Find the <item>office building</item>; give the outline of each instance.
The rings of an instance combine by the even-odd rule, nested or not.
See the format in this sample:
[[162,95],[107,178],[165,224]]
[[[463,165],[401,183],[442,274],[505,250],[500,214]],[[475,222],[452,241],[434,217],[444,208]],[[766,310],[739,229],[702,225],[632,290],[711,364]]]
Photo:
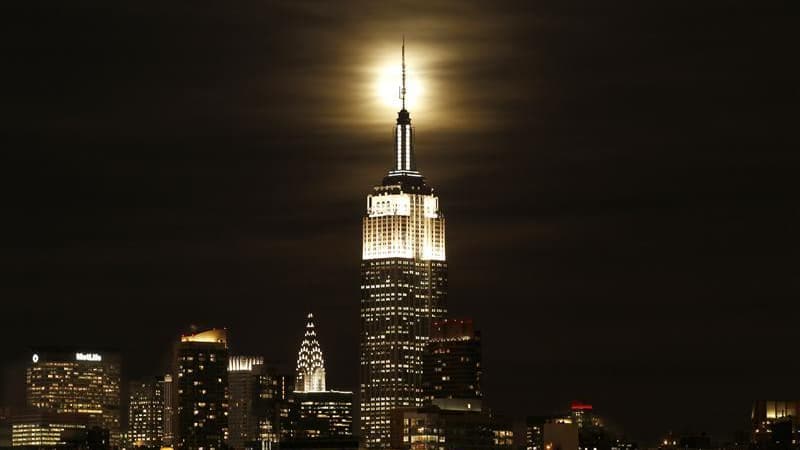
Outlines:
[[402,408],[392,411],[392,417],[391,436],[392,436],[391,448],[398,450],[491,450],[495,448],[494,442],[495,436],[489,415],[478,411],[460,410],[445,410],[435,406],[431,405],[419,408]]
[[90,418],[88,414],[74,413],[58,413],[39,408],[30,408],[14,415],[12,419],[11,439],[13,447],[48,447],[65,446],[69,443],[84,439],[89,425]]
[[164,431],[165,382],[163,377],[154,377],[150,379],[131,382],[129,386],[129,415],[127,439],[132,447],[159,448],[163,445]]
[[514,429],[514,422],[510,417],[490,414],[490,420],[489,425],[492,432],[493,444],[493,449],[498,450],[514,450],[514,438],[515,434]]
[[423,386],[426,397],[429,401],[448,399],[472,399],[473,408],[480,409],[482,396],[481,383],[482,372],[481,361],[481,348],[480,333],[474,330],[473,321],[469,319],[445,319],[433,323],[427,350],[423,358]]
[[12,446],[11,433],[12,428],[11,419],[11,412],[10,408],[6,407],[0,407],[0,448],[6,448]]
[[261,384],[261,378],[264,366],[263,356],[231,356],[228,366],[229,392],[230,396],[228,421],[229,425],[229,446],[234,449],[252,448],[248,444],[259,440],[259,419],[261,415],[258,410]]
[[87,426],[109,430],[111,445],[117,445],[121,439],[120,424],[120,357],[115,352],[94,350],[81,348],[37,348],[32,352],[31,361],[26,372],[26,402],[28,407],[54,413],[74,413],[87,415]]
[[572,423],[576,424],[579,429],[601,428],[602,424],[600,418],[594,414],[594,409],[592,405],[578,401],[573,401],[570,406],[570,416]]
[[325,391],[321,392],[294,392],[293,399],[292,418],[293,440],[322,440],[351,439],[353,435],[353,393],[348,391]]
[[170,373],[163,376],[163,394],[164,398],[163,411],[163,421],[162,430],[163,434],[162,441],[162,447],[170,448],[174,446],[175,412],[175,387],[173,381],[173,377]]
[[273,367],[264,366],[258,378],[257,397],[254,409],[257,415],[258,429],[258,435],[256,444],[253,448],[266,449],[273,448],[283,439],[284,429],[288,427],[290,411],[289,397],[294,387],[294,375],[280,373]]
[[212,329],[182,336],[176,350],[175,372],[177,416],[175,435],[177,447],[188,450],[202,449],[213,450],[224,448],[227,439],[228,423],[228,363],[227,332],[223,329]]
[[525,450],[543,450],[544,446],[544,425],[552,420],[552,416],[528,416],[525,421]]
[[578,450],[579,444],[578,425],[574,423],[563,421],[557,422],[548,422],[543,425],[543,432],[544,450]]
[[422,383],[422,360],[433,322],[444,317],[446,311],[447,269],[445,250],[445,221],[439,206],[439,199],[417,169],[413,149],[414,142],[410,114],[405,105],[405,62],[403,57],[403,80],[400,92],[403,104],[396,121],[394,143],[394,167],[367,198],[365,215],[363,219],[360,316],[361,320],[360,353],[360,436],[363,446],[369,448],[387,448],[390,444],[391,411],[397,408],[421,407],[424,402]]
[[793,400],[759,400],[754,402],[751,415],[752,429],[751,439],[752,447],[762,450],[779,450],[800,447],[800,431],[799,422],[800,402]]

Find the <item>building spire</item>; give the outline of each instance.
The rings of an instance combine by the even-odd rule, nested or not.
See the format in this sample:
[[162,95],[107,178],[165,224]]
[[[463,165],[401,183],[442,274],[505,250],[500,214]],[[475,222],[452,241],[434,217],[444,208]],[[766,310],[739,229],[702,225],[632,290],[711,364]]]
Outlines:
[[405,38],[403,34],[402,43],[402,48],[401,53],[402,57],[402,84],[400,88],[400,98],[402,101],[402,110],[406,110],[406,75],[405,52]]
[[308,320],[305,333],[298,356],[296,374],[295,391],[304,392],[322,392],[326,390],[325,381],[325,370],[323,357],[319,342],[316,335],[315,326],[313,319],[313,314],[309,313],[307,317]]
[[407,88],[407,75],[405,57],[405,38],[403,35],[401,51],[402,77],[402,83],[399,89],[399,97],[402,101],[402,108],[398,113],[395,131],[395,169],[390,171],[389,176],[395,176],[399,175],[408,176],[421,177],[415,166],[413,151],[413,140],[412,136],[413,132],[411,125],[410,113],[406,110]]

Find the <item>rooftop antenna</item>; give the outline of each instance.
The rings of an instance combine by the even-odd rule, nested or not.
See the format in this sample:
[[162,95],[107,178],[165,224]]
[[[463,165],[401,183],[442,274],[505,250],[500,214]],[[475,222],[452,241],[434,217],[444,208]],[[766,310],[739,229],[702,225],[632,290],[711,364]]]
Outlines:
[[399,96],[402,101],[402,109],[405,110],[406,108],[406,75],[405,52],[405,38],[403,34],[402,43],[402,87],[401,85]]

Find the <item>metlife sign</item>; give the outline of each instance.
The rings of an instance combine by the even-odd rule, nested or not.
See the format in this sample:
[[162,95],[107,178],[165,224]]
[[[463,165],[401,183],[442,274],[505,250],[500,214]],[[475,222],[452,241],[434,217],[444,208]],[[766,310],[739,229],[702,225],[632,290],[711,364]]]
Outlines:
[[97,362],[102,361],[102,357],[100,354],[94,353],[81,353],[79,352],[75,354],[75,359],[78,361],[88,361]]

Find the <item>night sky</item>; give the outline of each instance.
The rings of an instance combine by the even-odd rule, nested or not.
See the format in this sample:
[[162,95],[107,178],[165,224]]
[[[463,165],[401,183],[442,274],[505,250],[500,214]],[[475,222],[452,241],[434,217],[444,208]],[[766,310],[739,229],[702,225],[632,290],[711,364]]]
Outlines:
[[486,400],[497,412],[520,416],[564,411],[572,399],[587,401],[615,427],[646,445],[668,431],[707,431],[720,440],[747,426],[753,398],[798,398],[798,205],[798,2],[628,1],[433,2],[241,2],[2,2],[0,9],[0,111],[2,222],[0,226],[0,360],[3,367],[0,406],[24,402],[24,369],[32,344],[69,344],[120,348],[126,379],[164,372],[172,341],[192,324],[229,327],[232,352],[262,354],[271,362],[293,366],[308,312],[315,312],[331,388],[357,389],[360,230],[366,196],[392,166],[392,129],[397,110],[374,99],[375,68],[387,62],[399,65],[401,36],[406,35],[410,75],[422,78],[426,90],[411,109],[419,168],[437,190],[447,222],[451,315],[474,318],[483,334]]

